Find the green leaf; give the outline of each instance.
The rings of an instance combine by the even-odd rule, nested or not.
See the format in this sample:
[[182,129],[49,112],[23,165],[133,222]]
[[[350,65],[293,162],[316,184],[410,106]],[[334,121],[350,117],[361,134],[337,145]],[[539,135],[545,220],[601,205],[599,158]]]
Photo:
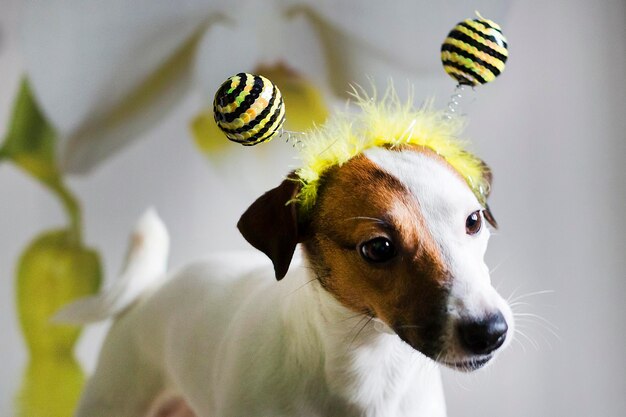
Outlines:
[[47,120],[36,101],[28,80],[23,78],[14,104],[12,117],[9,128],[3,144],[0,148],[0,162],[4,159],[10,160],[45,185],[54,192],[66,211],[70,220],[70,227],[75,239],[80,240],[82,228],[81,213],[78,202],[63,181],[57,164],[55,151],[57,136],[55,130]]
[[55,151],[56,133],[41,111],[34,97],[28,81],[24,78],[21,83],[17,97],[14,103],[12,116],[9,128],[0,152],[0,156],[11,160],[23,169],[45,184],[54,188],[60,181],[59,171],[55,159]]

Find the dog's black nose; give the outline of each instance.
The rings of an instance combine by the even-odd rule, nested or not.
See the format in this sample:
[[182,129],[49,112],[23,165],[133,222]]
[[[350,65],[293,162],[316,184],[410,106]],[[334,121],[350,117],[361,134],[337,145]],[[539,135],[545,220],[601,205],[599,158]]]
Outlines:
[[474,320],[461,322],[458,327],[459,334],[461,343],[466,350],[474,354],[489,354],[501,346],[505,341],[508,328],[506,321],[499,310],[496,314],[492,314],[481,320]]

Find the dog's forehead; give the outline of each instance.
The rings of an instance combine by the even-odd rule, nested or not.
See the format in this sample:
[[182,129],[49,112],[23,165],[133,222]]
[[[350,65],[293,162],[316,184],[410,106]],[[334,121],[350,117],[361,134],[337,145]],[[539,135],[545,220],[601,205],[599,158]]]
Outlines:
[[404,187],[418,202],[425,215],[435,217],[442,220],[461,212],[467,214],[473,210],[480,210],[480,204],[463,178],[444,160],[433,152],[410,148],[395,150],[380,148],[374,148],[364,151],[364,155],[380,169],[396,178]]

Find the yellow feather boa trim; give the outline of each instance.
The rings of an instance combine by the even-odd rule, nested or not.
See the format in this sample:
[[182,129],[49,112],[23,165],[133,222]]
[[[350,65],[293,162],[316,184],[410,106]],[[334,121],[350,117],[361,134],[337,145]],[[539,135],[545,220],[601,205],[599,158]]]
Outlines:
[[434,111],[431,104],[415,109],[411,97],[404,103],[400,101],[393,87],[389,87],[382,99],[377,100],[376,93],[371,97],[362,91],[354,90],[352,95],[360,112],[356,113],[347,111],[341,112],[330,118],[324,125],[309,132],[300,140],[300,157],[303,163],[296,173],[302,184],[296,200],[302,213],[310,213],[316,202],[320,179],[329,168],[336,166],[340,166],[366,150],[375,147],[394,147],[404,145],[415,145],[428,147],[441,156],[464,177],[481,204],[485,204],[489,186],[484,174],[486,168],[482,161],[464,149],[465,141],[458,138],[464,127],[464,121],[456,117],[447,118],[442,111]]

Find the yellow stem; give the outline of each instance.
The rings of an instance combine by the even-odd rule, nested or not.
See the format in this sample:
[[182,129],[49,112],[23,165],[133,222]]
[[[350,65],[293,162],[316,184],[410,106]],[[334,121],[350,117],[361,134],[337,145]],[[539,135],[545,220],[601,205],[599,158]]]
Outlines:
[[54,192],[59,199],[69,219],[69,226],[71,234],[76,243],[82,243],[82,215],[79,202],[61,180],[60,180],[52,184],[48,184],[50,189]]

